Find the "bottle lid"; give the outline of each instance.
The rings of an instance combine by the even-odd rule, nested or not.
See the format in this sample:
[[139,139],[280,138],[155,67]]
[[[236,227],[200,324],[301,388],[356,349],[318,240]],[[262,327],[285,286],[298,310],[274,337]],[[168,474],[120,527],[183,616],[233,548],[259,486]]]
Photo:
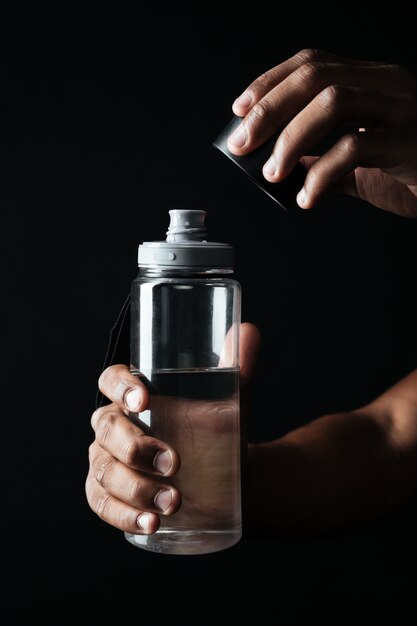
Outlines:
[[303,185],[306,172],[300,163],[297,163],[292,172],[282,181],[278,183],[271,183],[264,178],[262,171],[263,166],[270,157],[277,139],[277,134],[256,149],[245,155],[241,156],[237,156],[230,152],[227,146],[228,138],[236,128],[240,125],[242,118],[234,116],[217,138],[213,141],[213,146],[226,156],[240,168],[247,176],[253,182],[273,200],[285,210],[290,209],[296,211],[301,210],[296,201],[296,197]]
[[233,247],[228,244],[216,242],[210,242],[206,240],[207,232],[205,225],[206,211],[190,209],[173,209],[169,211],[170,217],[170,222],[165,241],[144,242],[139,246],[138,255],[138,265],[142,268],[167,270],[175,268],[219,272],[232,272],[234,264],[234,254]]

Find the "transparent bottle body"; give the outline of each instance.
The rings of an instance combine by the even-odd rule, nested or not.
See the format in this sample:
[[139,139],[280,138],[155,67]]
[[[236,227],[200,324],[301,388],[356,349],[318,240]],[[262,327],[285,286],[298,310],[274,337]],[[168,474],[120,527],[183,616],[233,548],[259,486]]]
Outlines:
[[174,515],[162,516],[159,530],[152,535],[137,535],[126,533],[126,538],[136,546],[160,553],[175,554],[202,554],[224,549],[237,543],[241,537],[240,425],[239,406],[239,355],[240,287],[236,280],[220,277],[160,277],[141,276],[132,283],[131,316],[131,371],[141,379],[151,392],[149,410],[130,416],[144,431],[172,445],[180,455],[181,465],[177,475],[162,480],[177,487],[182,495],[182,505]]

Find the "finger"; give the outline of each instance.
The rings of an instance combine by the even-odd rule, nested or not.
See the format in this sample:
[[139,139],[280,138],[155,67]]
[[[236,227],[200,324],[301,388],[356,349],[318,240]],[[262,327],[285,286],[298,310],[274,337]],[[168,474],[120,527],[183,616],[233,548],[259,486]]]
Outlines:
[[299,66],[307,62],[317,61],[324,58],[326,53],[316,50],[311,49],[307,50],[303,50],[257,77],[234,102],[232,106],[233,112],[240,117],[244,117],[252,107],[268,93],[273,88],[293,72]]
[[246,432],[247,422],[250,410],[250,401],[251,383],[255,370],[261,343],[261,335],[259,330],[254,324],[246,323],[242,323],[240,333],[240,381],[241,385],[240,392],[241,424],[242,450],[242,458],[245,459],[246,449]]
[[[332,191],[338,192],[362,199],[377,207],[406,216],[415,218],[417,214],[417,198],[410,191],[406,185],[398,181],[378,168],[367,168],[357,167],[354,171],[350,172],[343,178],[336,182],[332,187]],[[301,163],[308,171],[320,157],[313,157],[308,156],[300,158]]]
[[301,156],[300,161],[301,165],[307,170],[309,170],[320,157],[318,156]]
[[[360,197],[357,189],[356,182],[356,177],[355,172],[351,172],[338,182],[336,182],[332,188],[333,191],[342,193],[356,197]],[[320,157],[318,156],[304,156],[300,158],[300,162],[304,168],[308,171]]]
[[337,85],[331,85],[318,94],[282,131],[275,145],[272,155],[264,166],[263,171],[265,178],[271,182],[277,182],[287,177],[303,155],[311,153],[311,149],[327,138],[329,134],[337,129],[367,127],[365,128],[399,126],[407,124],[415,112],[415,104],[414,99],[402,96],[388,96],[374,91]]
[[167,515],[174,513],[179,507],[181,503],[181,496],[177,489],[167,483],[155,480],[136,471],[122,463],[97,446],[92,452],[90,464],[90,472],[105,491],[121,501],[137,509],[144,511],[160,513]]
[[403,151],[402,142],[398,134],[391,131],[369,131],[365,132],[353,132],[344,136],[328,151],[313,164],[308,171],[303,188],[298,194],[297,199],[299,206],[306,209],[311,208],[324,193],[338,184],[350,173],[354,171],[358,166],[367,167],[389,167],[394,165],[397,159],[401,157]]
[[219,359],[218,368],[226,368],[235,367],[237,364],[236,359],[238,355],[237,344],[239,340],[238,333],[237,329],[241,326],[237,324],[233,324],[229,329],[224,340]]
[[254,324],[248,323],[242,323],[240,331],[240,373],[242,381],[252,378],[255,370],[261,343],[261,335],[259,329]]
[[305,107],[319,93],[327,87],[334,84],[354,87],[367,88],[371,85],[374,90],[384,93],[391,93],[402,92],[410,79],[407,73],[401,68],[394,70],[393,66],[377,65],[310,62],[300,66],[270,91],[258,102],[251,109],[242,122],[234,131],[228,140],[228,147],[231,152],[239,156],[248,153],[262,144],[275,133],[277,129],[283,127]]
[[158,515],[150,512],[145,512],[135,507],[129,505],[121,501],[106,491],[96,480],[94,476],[89,475],[86,482],[86,492],[87,500],[92,510],[103,520],[122,531],[134,534],[153,534],[158,530],[160,522]]
[[154,474],[155,473],[165,476],[171,476],[178,471],[180,464],[178,453],[169,445],[153,437],[147,435],[122,412],[114,403],[96,410],[93,414],[91,420],[92,426],[96,434],[96,441],[98,445],[120,461],[132,468]]
[[[260,333],[258,329],[255,325],[248,323],[243,323],[240,325],[239,340],[240,374],[241,379],[251,378],[254,372],[260,345]],[[229,330],[226,336],[220,357],[218,367],[221,368],[233,367],[235,365],[234,360],[236,353],[235,345],[237,340],[236,335],[236,327],[232,326]]]
[[307,63],[320,62],[331,62],[348,63],[354,65],[375,65],[379,62],[353,60],[338,56],[327,52],[314,49],[306,49],[297,53],[293,56],[264,73],[253,81],[235,101],[232,106],[234,113],[240,117],[244,117],[254,105],[295,70],[299,67]]
[[103,371],[99,379],[99,389],[105,396],[122,408],[132,412],[139,412],[145,410],[149,402],[149,393],[144,384],[140,381],[138,377],[133,375],[125,365],[118,364],[109,367]]

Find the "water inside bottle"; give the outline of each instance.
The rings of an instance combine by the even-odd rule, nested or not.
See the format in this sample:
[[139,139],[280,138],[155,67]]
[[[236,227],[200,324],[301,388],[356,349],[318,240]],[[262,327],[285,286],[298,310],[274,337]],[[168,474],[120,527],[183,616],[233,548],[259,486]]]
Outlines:
[[158,532],[152,535],[135,535],[126,533],[126,538],[135,545],[155,552],[177,554],[201,554],[220,550],[235,544],[241,536],[240,448],[239,405],[239,368],[212,368],[187,370],[155,370],[151,372],[132,371],[147,385],[151,396],[149,409],[135,418],[139,426],[148,433],[168,443],[177,450],[181,458],[181,466],[177,474],[166,481],[176,486],[182,494],[182,505],[178,512],[170,516],[161,515],[161,524]]

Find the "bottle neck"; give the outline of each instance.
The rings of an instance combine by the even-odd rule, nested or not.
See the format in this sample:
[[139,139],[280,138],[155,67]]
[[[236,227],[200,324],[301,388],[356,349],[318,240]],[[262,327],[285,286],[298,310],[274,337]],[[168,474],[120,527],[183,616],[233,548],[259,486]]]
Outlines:
[[234,271],[233,268],[215,268],[193,267],[183,268],[173,267],[169,268],[156,266],[152,267],[147,267],[139,266],[139,274],[144,277],[200,277],[204,276],[208,278],[212,278],[228,276],[232,275]]

